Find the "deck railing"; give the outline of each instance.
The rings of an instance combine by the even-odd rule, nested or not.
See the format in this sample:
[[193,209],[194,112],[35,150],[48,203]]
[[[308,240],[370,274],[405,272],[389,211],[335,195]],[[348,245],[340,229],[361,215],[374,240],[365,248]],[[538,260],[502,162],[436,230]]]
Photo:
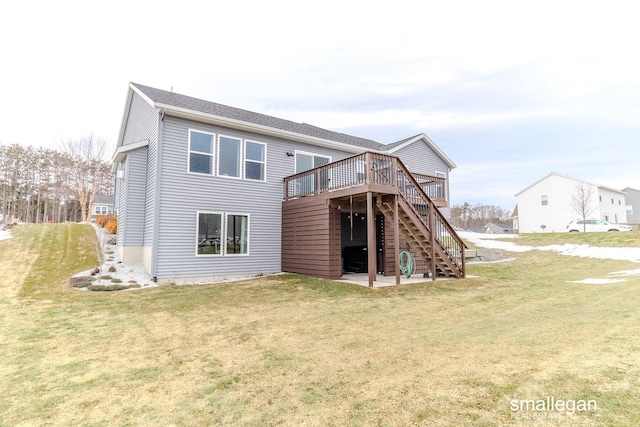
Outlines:
[[284,199],[287,200],[359,186],[365,184],[387,185],[396,187],[414,209],[428,229],[433,231],[433,236],[464,271],[464,243],[435,205],[434,200],[446,201],[446,179],[422,174],[411,173],[397,157],[370,152],[366,152],[284,178]]
[[[395,157],[370,152],[360,154],[306,171],[286,177],[284,181],[284,196],[285,200],[353,187],[367,183],[386,185],[394,185],[391,172]],[[426,195],[433,201],[447,202],[446,183],[446,178],[437,177],[424,174],[411,173]]]

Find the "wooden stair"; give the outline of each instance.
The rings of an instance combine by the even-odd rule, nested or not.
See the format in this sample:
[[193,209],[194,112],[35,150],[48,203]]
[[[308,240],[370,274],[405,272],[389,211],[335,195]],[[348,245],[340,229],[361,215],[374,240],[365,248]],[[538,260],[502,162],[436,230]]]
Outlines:
[[[412,250],[419,254],[432,268],[431,274],[435,277],[451,277],[460,278],[465,277],[464,267],[457,262],[447,248],[442,244],[431,230],[428,217],[421,216],[417,211],[403,196],[398,195],[398,217],[399,231],[408,243]],[[395,223],[395,214],[393,196],[385,196],[376,203],[378,208],[391,223]]]

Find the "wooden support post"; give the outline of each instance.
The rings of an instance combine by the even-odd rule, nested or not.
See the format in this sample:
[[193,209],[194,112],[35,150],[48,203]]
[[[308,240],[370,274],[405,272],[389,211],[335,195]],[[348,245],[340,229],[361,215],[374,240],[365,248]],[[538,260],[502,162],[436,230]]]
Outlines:
[[367,194],[367,206],[366,211],[367,219],[367,240],[368,262],[368,271],[369,287],[373,287],[373,282],[375,281],[377,272],[376,260],[377,250],[375,223],[375,212],[373,206],[373,197],[372,192],[368,191]]
[[395,269],[396,285],[400,285],[400,265],[399,256],[400,252],[399,233],[399,210],[398,197],[399,197],[396,193],[394,196],[394,251],[395,263],[394,261]]
[[432,203],[429,208],[429,224],[430,238],[431,260],[431,269],[432,281],[436,281],[437,272],[436,263],[435,237],[435,212],[433,211],[435,207]]

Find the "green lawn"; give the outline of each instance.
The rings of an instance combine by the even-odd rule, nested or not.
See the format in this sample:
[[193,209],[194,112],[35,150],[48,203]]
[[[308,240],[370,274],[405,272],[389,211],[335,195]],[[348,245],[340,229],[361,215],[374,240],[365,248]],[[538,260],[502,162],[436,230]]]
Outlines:
[[[631,262],[575,258],[539,251],[512,254],[515,262],[468,266],[469,279],[374,289],[292,275],[211,286],[170,286],[122,292],[83,292],[67,287],[68,276],[97,264],[94,230],[88,225],[29,225],[14,227],[12,239],[0,241],[0,426],[27,425],[287,425],[298,426],[513,425],[640,426],[640,276],[629,276],[624,283],[586,285],[567,281],[606,277],[609,272],[640,268]],[[512,410],[514,401],[544,399],[597,402],[597,409],[576,412]],[[563,242],[557,239],[585,239],[581,244],[602,245],[603,235],[538,235],[540,245]],[[606,233],[607,246],[630,246],[635,233]]]

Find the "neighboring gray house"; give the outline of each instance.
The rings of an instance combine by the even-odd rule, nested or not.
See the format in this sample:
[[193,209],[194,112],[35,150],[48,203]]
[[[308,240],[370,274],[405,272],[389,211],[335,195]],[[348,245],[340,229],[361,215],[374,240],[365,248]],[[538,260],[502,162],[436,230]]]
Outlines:
[[626,188],[622,190],[625,194],[625,198],[627,211],[627,224],[640,224],[640,191],[632,188]]
[[[117,247],[123,263],[144,263],[151,277],[160,282],[186,282],[211,280],[225,276],[243,276],[289,271],[327,277],[341,274],[340,257],[346,251],[328,234],[335,232],[325,228],[309,241],[316,252],[305,253],[305,249],[298,248],[295,255],[306,267],[283,267],[287,248],[283,248],[283,222],[293,234],[307,232],[315,226],[300,219],[283,219],[283,206],[295,207],[297,203],[325,198],[318,210],[331,209],[330,214],[342,219],[343,229],[349,212],[375,213],[381,227],[390,221],[403,231],[408,218],[420,218],[411,212],[394,214],[392,198],[383,199],[383,195],[407,198],[427,194],[430,201],[411,202],[426,209],[423,219],[432,214],[440,234],[433,236],[435,244],[430,254],[423,251],[423,257],[437,274],[454,272],[459,278],[463,275],[449,258],[459,258],[464,249],[460,240],[453,242],[448,226],[439,209],[447,214],[449,205],[449,172],[456,166],[426,135],[421,134],[387,145],[370,140],[327,130],[132,83],[129,87],[121,128],[113,161],[116,176],[115,197],[118,220]],[[321,259],[320,253],[327,254],[333,261],[331,273],[304,269]],[[401,162],[414,174],[410,177],[401,176]],[[385,243],[389,260],[397,250]],[[358,186],[366,186],[359,196],[350,189]],[[406,242],[416,247],[415,239],[408,235]],[[368,245],[376,245],[371,231]],[[422,235],[431,232],[421,224]],[[445,236],[446,244],[437,241],[440,235]],[[323,214],[317,219],[322,223],[328,217]],[[381,179],[388,178],[384,188]],[[285,190],[285,178],[290,179]]]
[[98,216],[103,215],[112,215],[114,212],[114,195],[108,195],[96,194],[93,201],[92,205],[90,209],[91,213],[91,219],[92,223]]
[[488,223],[484,226],[484,233],[491,234],[497,234],[512,233],[513,231],[510,227],[504,224],[500,224]]

